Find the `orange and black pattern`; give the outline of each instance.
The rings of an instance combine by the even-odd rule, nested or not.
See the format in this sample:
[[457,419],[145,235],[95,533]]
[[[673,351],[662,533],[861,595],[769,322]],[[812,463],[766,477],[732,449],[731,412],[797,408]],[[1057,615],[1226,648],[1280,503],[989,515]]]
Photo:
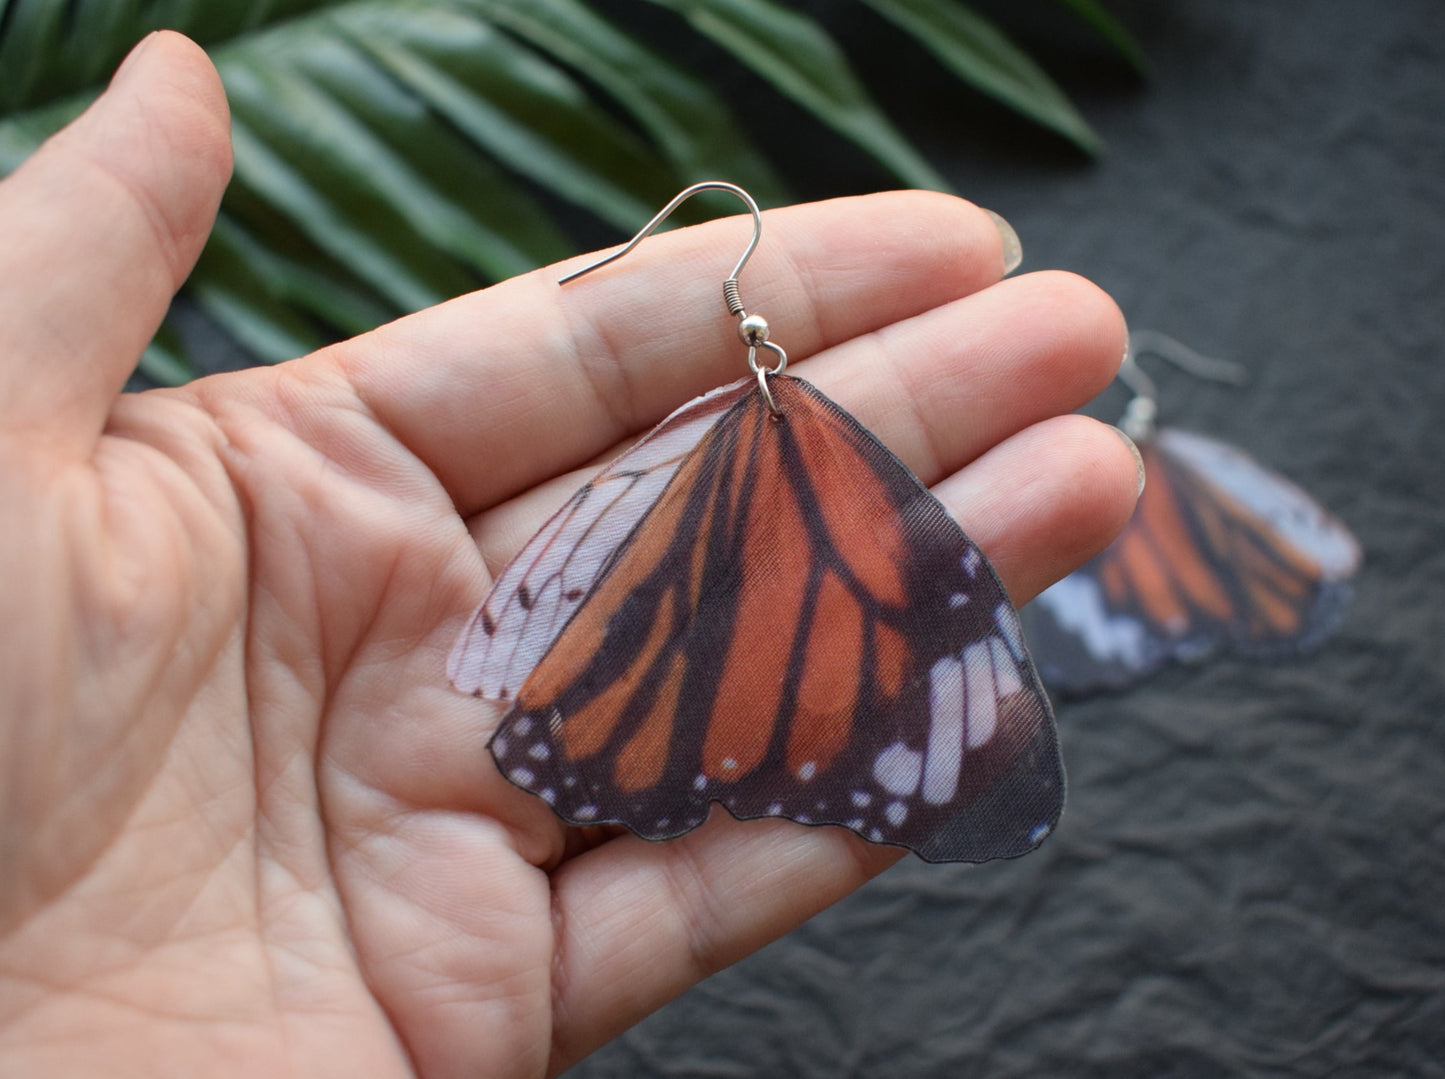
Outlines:
[[[932,861],[978,861],[1030,851],[1053,828],[1062,806],[1063,781],[1051,711],[1024,649],[1015,614],[989,565],[931,494],[851,417],[800,379],[770,378],[780,415],[742,385],[719,392],[694,447],[684,454],[654,452],[669,479],[638,519],[613,527],[610,550],[581,558],[600,563],[594,581],[524,680],[491,745],[502,772],[574,824],[614,822],[655,840],[679,835],[702,823],[715,800],[739,818],[774,817],[848,827],[871,840],[905,845]],[[453,656],[453,681],[474,693],[489,688],[457,672],[485,667],[484,651],[513,647],[506,635],[524,633],[520,609],[510,631],[484,605]],[[614,492],[654,467],[645,446],[668,447],[666,424],[640,446],[643,469],[622,457],[593,482]],[[500,612],[516,599],[502,584],[527,577],[508,569],[488,605]],[[519,563],[542,557],[565,525],[521,553]],[[667,423],[695,422],[686,408]]]
[[1194,663],[1226,645],[1241,654],[1268,656],[1313,647],[1337,624],[1359,561],[1358,548],[1346,529],[1295,486],[1232,448],[1192,433],[1165,429],[1142,448],[1147,476],[1146,487],[1128,527],[1105,552],[1039,597],[1023,614],[1026,631],[1048,687],[1072,693],[1125,686],[1171,660]]

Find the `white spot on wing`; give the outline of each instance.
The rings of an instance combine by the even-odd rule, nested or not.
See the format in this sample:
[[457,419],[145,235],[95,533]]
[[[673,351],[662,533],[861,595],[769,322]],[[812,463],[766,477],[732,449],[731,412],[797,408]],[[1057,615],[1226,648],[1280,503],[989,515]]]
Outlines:
[[991,637],[988,641],[990,653],[993,663],[998,696],[1004,698],[1019,692],[1023,689],[1023,683],[1018,671],[1017,663],[1003,642],[998,637]]
[[997,704],[998,696],[993,673],[993,662],[988,644],[980,642],[968,646],[964,652],[963,663],[966,674],[967,702],[966,749],[976,749],[987,744],[993,737],[997,724]]
[[508,778],[513,782],[521,786],[526,787],[535,782],[535,775],[530,769],[519,767],[508,772]]
[[879,753],[873,765],[873,776],[883,789],[894,796],[912,794],[917,790],[922,772],[923,755],[900,742],[891,745]]
[[885,809],[885,817],[892,826],[896,828],[904,823],[908,815],[907,807],[901,801],[892,801]]
[[994,614],[995,622],[1010,650],[1020,662],[1024,661],[1026,654],[1021,628],[1016,614],[1007,602],[1001,602],[996,608]]
[[1095,580],[1081,572],[1067,576],[1039,595],[1035,602],[1052,617],[1061,630],[1076,637],[1088,653],[1097,660],[1118,662],[1136,670],[1146,664],[1146,631],[1141,622],[1131,617],[1112,615],[1107,608],[1101,588]]
[[961,767],[964,738],[964,717],[967,706],[963,665],[956,656],[943,656],[933,664],[929,677],[929,730],[921,794],[925,802],[936,805],[948,803],[956,794]]
[[798,778],[805,782],[811,781],[815,776],[817,769],[817,765],[815,761],[807,761],[800,766],[798,770]]

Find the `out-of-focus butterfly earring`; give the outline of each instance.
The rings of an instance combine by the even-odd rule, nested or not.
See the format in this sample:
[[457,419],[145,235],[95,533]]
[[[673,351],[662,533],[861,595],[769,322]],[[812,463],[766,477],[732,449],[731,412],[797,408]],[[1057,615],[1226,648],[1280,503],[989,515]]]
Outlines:
[[512,703],[489,746],[500,771],[572,824],[617,823],[648,839],[675,838],[704,822],[715,800],[740,819],[775,817],[848,828],[871,841],[907,846],[929,861],[978,861],[1027,853],[1055,827],[1065,788],[1052,711],[1024,647],[1016,615],[989,563],[925,487],[853,418],[806,382],[782,373],[788,357],[740,300],[738,278],[761,237],[761,214],[749,194],[730,183],[704,182],[683,190],[621,250],[563,279],[573,280],[625,256],[683,201],[699,191],[721,190],[741,198],[753,217],[753,238],[724,285],[724,299],[747,349],[752,375],[685,404],[585,485],[515,557],[462,634],[449,663],[450,678],[461,691]]
[[1162,334],[1136,330],[1118,377],[1134,392],[1119,426],[1139,444],[1148,480],[1133,517],[1116,541],[1094,560],[1041,594],[1023,613],[1025,629],[1046,685],[1068,695],[1125,687],[1170,661],[1197,662],[1225,647],[1245,655],[1274,656],[1308,649],[1324,638],[1340,619],[1362,557],[1350,531],[1301,489],[1236,448],[1196,433],[1157,425],[1157,390],[1136,359],[1150,353],[1204,379],[1242,384],[1245,370],[1238,365],[1203,356]]

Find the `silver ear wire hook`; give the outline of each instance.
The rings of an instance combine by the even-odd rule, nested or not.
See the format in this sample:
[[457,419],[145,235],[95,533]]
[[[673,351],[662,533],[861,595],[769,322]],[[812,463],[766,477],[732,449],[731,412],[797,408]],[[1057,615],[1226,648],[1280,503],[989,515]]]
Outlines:
[[[739,319],[738,329],[739,337],[749,347],[748,367],[757,375],[760,389],[769,409],[777,415],[779,410],[767,384],[767,376],[783,373],[788,361],[786,353],[781,346],[769,340],[770,328],[762,315],[749,315],[740,299],[738,277],[760,242],[762,226],[761,211],[752,196],[739,186],[723,181],[703,181],[687,187],[671,200],[622,248],[559,279],[560,286],[620,259],[632,251],[687,199],[701,192],[714,190],[732,193],[744,202],[752,216],[753,232],[751,239],[723,286],[724,300],[730,312]],[[777,365],[770,368],[757,362],[758,349],[767,349],[778,357]]]
[[1141,329],[1130,332],[1128,347],[1117,376],[1135,395],[1126,406],[1118,426],[1135,442],[1145,441],[1153,435],[1157,418],[1157,385],[1138,363],[1140,355],[1153,355],[1194,376],[1205,380],[1243,386],[1248,380],[1248,370],[1241,364],[1205,355],[1158,331]]

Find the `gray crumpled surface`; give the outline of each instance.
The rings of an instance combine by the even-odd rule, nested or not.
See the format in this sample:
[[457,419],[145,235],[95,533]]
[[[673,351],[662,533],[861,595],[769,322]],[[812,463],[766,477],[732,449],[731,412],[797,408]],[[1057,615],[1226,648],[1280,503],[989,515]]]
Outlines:
[[[1352,1076],[1445,1076],[1445,8],[1433,0],[1111,3],[1145,42],[1157,74],[1146,89],[1094,79],[1082,61],[1071,84],[1109,145],[1099,166],[1083,166],[988,110],[915,116],[912,129],[966,195],[1009,216],[1024,239],[1026,268],[1067,267],[1099,280],[1134,321],[1252,367],[1253,386],[1240,392],[1161,372],[1164,419],[1233,441],[1306,487],[1357,531],[1367,555],[1356,599],[1339,633],[1315,656],[1271,666],[1225,659],[1194,671],[1173,671],[1134,691],[1059,709],[1072,792],[1061,830],[1033,857],[974,869],[906,862],[783,941],[703,984],[573,1070],[572,1079],[666,1076]],[[876,42],[868,74],[877,87],[903,52],[865,16],[839,13],[840,32]],[[893,72],[892,105],[943,97],[947,82],[915,62]],[[1073,60],[1067,40],[1041,40],[1059,70]],[[852,180],[819,167],[818,195]]]

